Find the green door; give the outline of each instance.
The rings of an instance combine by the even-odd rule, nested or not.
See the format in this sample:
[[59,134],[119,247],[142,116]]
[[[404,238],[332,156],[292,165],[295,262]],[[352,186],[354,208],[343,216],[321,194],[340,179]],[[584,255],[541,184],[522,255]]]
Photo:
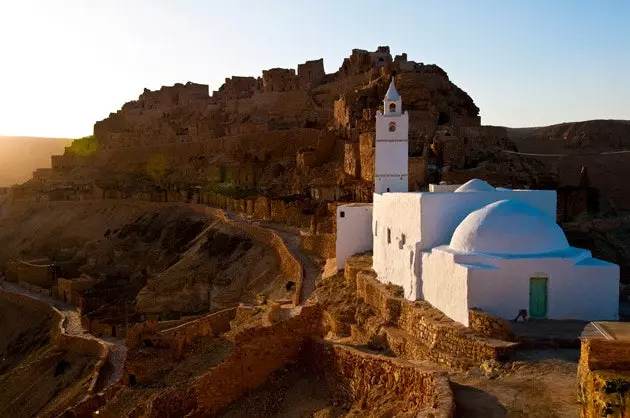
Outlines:
[[529,316],[536,318],[547,318],[547,277],[532,277],[530,280]]

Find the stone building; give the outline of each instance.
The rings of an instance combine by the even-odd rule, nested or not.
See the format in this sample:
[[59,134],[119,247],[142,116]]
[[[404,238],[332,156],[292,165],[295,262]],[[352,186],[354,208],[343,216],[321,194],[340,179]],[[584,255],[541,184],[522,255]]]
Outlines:
[[402,100],[392,81],[384,99],[384,113],[377,116],[375,192],[372,205],[342,205],[337,208],[337,267],[341,269],[350,255],[373,250],[373,267],[380,281],[401,286],[405,297],[411,300],[426,300],[452,319],[468,327],[470,309],[476,308],[505,319],[513,319],[524,309],[534,318],[595,320],[618,320],[619,294],[619,266],[593,258],[590,251],[569,246],[564,233],[556,223],[557,196],[555,190],[516,190],[494,187],[483,181],[474,179],[454,189],[443,187],[440,192],[409,193],[407,180],[408,160],[408,116],[396,111],[402,108]]

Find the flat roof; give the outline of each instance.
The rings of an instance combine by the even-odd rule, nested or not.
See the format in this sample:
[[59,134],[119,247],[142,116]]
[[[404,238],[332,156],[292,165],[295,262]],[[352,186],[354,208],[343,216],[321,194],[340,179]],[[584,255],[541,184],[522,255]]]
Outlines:
[[354,202],[356,203],[350,203],[337,206],[339,207],[372,207],[373,205],[373,203],[358,203]]
[[630,322],[600,321],[596,321],[588,324],[584,329],[581,336],[582,339],[601,339],[625,341],[630,341]]

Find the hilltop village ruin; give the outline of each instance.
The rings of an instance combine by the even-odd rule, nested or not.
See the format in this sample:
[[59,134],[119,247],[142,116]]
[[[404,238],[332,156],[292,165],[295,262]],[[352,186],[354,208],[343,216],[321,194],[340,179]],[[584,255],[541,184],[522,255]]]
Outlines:
[[[557,172],[536,160],[518,154],[504,127],[482,126],[477,105],[437,66],[414,62],[382,45],[372,52],[355,49],[336,72],[327,75],[322,58],[297,65],[297,69],[268,69],[259,77],[232,77],[210,95],[208,86],[190,82],[145,92],[94,126],[94,135],[77,140],[24,184],[0,191],[0,305],[25,306],[33,316],[50,319],[52,331],[42,338],[67,357],[52,366],[56,385],[46,401],[4,391],[11,405],[60,417],[273,416],[298,409],[304,417],[431,417],[525,415],[591,417],[628,412],[628,334],[618,319],[620,266],[600,260],[577,245],[559,227],[588,228],[589,222],[572,225],[598,211],[598,190],[590,185],[587,168],[581,170],[579,184],[557,188]],[[90,367],[70,390],[61,367],[79,358]],[[30,329],[18,335],[40,335],[41,329]]]

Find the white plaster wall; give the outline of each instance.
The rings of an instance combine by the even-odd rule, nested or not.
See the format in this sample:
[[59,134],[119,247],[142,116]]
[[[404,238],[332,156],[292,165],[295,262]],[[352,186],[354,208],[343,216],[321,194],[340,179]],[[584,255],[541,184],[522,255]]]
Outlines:
[[469,325],[468,279],[469,269],[454,262],[453,254],[445,251],[434,251],[422,253],[422,276],[418,279],[419,299],[423,299],[452,319],[466,326]]
[[552,190],[541,190],[523,191],[515,190],[510,191],[475,192],[467,193],[421,193],[421,204],[422,218],[426,221],[422,222],[422,230],[421,249],[428,249],[449,243],[455,229],[469,213],[486,205],[501,200],[508,199],[517,200],[539,209],[555,220],[556,216],[556,192]]
[[[353,255],[372,250],[373,239],[372,238],[372,213],[373,209],[371,205],[344,205],[337,207],[336,220],[337,224],[336,247],[336,261],[338,270],[343,269],[348,258]],[[345,215],[342,219],[341,215],[342,210]]]
[[[392,114],[384,115],[379,111],[376,116],[375,166],[375,192],[380,193],[387,192],[388,187],[390,192],[404,192],[408,191],[408,142],[409,116],[407,112],[400,114]],[[390,122],[396,122],[396,130],[393,132],[388,131]]]
[[508,259],[477,257],[480,264],[486,264],[487,267],[471,265],[467,267],[469,272],[468,293],[469,307],[478,307],[491,314],[507,319],[515,319],[519,309],[529,309],[529,288],[530,278],[542,274],[548,276],[548,319],[578,319],[587,321],[600,320],[618,320],[619,280],[619,268],[615,265],[588,258],[576,264],[575,260],[558,258],[526,258]]
[[[406,299],[417,300],[417,275],[422,269],[418,263],[422,260],[418,255],[416,245],[419,241],[421,225],[420,212],[420,193],[394,193],[378,194],[374,193],[373,231],[377,233],[373,238],[373,267],[378,276],[379,281],[386,283],[390,282],[403,287]],[[391,243],[387,243],[387,228],[391,228]],[[406,235],[405,244],[401,242],[402,234]]]
[[[408,140],[409,122],[409,115],[406,111],[401,114],[395,114],[383,115],[382,111],[377,111],[376,116],[376,141],[388,139],[389,140]],[[389,131],[389,122],[392,121],[396,122],[396,131],[392,132]]]
[[462,185],[460,184],[429,184],[429,192],[453,192]]

